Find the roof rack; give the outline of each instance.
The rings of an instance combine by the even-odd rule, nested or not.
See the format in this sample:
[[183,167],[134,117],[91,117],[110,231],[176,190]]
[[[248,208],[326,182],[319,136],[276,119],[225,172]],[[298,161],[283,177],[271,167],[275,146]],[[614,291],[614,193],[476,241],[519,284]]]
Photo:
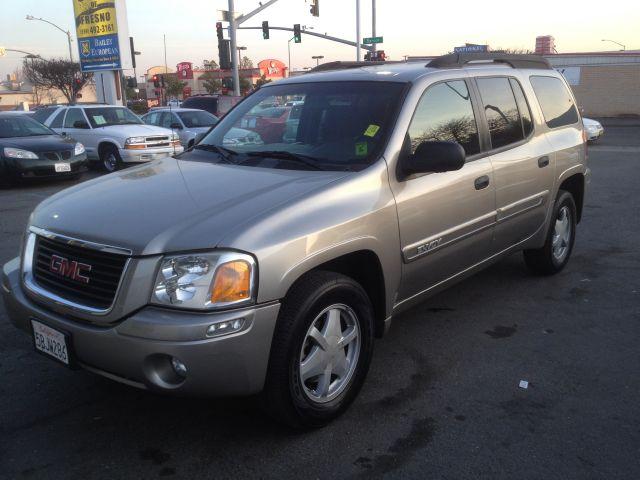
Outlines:
[[472,62],[487,63],[496,63],[507,64],[514,68],[547,69],[551,69],[549,62],[539,55],[527,54],[508,54],[496,52],[492,53],[456,53],[440,56],[432,60],[425,66],[429,68],[449,68],[462,67]]
[[392,63],[406,63],[402,61],[335,61],[321,64],[307,71],[306,73],[314,73],[328,71],[350,69],[365,67],[370,66],[384,65]]

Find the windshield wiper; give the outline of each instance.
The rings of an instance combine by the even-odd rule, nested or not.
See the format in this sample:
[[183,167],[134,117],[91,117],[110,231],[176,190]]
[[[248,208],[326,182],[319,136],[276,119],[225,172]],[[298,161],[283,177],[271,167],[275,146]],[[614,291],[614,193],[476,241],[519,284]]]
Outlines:
[[319,159],[311,156],[285,151],[275,150],[273,151],[258,151],[246,152],[247,156],[253,157],[270,158],[288,160],[304,164],[316,170],[327,170],[319,164]]
[[238,155],[238,153],[232,150],[225,147],[220,146],[211,144],[199,144],[192,148],[206,151],[210,151],[216,153],[227,163],[234,164],[238,163],[234,161],[229,158],[233,155]]

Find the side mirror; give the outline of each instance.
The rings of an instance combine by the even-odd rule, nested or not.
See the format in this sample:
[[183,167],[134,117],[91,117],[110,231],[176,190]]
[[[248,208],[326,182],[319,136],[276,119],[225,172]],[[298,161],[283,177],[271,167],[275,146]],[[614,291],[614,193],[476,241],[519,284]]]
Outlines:
[[74,122],[73,127],[73,128],[80,129],[88,129],[90,128],[87,122],[82,120],[78,120]]
[[176,122],[170,125],[170,128],[175,130],[179,130],[183,128],[181,124]]
[[426,141],[419,144],[414,153],[405,158],[402,163],[402,171],[406,176],[419,173],[438,173],[459,170],[464,166],[466,154],[463,148],[458,142],[442,141]]

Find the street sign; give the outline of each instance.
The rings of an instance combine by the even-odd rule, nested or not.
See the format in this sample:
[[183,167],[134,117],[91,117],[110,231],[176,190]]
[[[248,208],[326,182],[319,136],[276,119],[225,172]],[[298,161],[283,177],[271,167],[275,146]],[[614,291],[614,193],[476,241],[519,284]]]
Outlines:
[[81,70],[83,72],[89,72],[107,70],[117,70],[122,68],[120,47],[118,39],[118,33],[115,2],[111,0],[95,0],[88,2],[84,0],[73,0]]
[[488,45],[468,45],[464,46],[454,47],[454,53],[475,53],[488,52]]
[[0,57],[4,57],[6,55],[6,51],[5,47],[0,47]]
[[363,43],[366,44],[376,44],[383,43],[383,37],[381,36],[377,36],[379,37],[367,37],[363,38]]

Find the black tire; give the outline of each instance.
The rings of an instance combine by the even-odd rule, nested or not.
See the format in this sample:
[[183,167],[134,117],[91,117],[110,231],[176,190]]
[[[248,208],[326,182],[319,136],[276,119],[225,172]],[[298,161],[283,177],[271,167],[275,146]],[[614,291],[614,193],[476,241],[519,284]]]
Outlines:
[[[543,275],[552,275],[558,273],[565,267],[569,260],[575,243],[577,218],[575,201],[570,193],[561,189],[557,196],[552,213],[552,217],[544,246],[539,249],[524,251],[524,259],[527,266],[534,274]],[[554,253],[554,239],[556,236],[556,223],[562,216],[562,212],[566,212],[569,217],[567,222],[570,228],[570,232],[566,241],[560,240],[558,248],[560,249],[563,244],[565,249],[560,257]]]
[[[276,326],[273,340],[264,392],[263,406],[272,417],[294,428],[304,429],[321,427],[342,414],[356,397],[365,380],[369,367],[373,350],[374,314],[370,299],[360,285],[349,277],[332,272],[316,271],[307,274],[293,286],[283,303]],[[353,369],[341,390],[337,389],[335,398],[319,403],[309,397],[308,388],[301,380],[300,365],[308,339],[307,335],[311,325],[319,321],[319,315],[329,307],[340,304],[354,314],[359,327],[360,340]]]
[[114,172],[123,168],[123,163],[117,148],[111,144],[100,149],[100,161],[103,169],[110,173]]

